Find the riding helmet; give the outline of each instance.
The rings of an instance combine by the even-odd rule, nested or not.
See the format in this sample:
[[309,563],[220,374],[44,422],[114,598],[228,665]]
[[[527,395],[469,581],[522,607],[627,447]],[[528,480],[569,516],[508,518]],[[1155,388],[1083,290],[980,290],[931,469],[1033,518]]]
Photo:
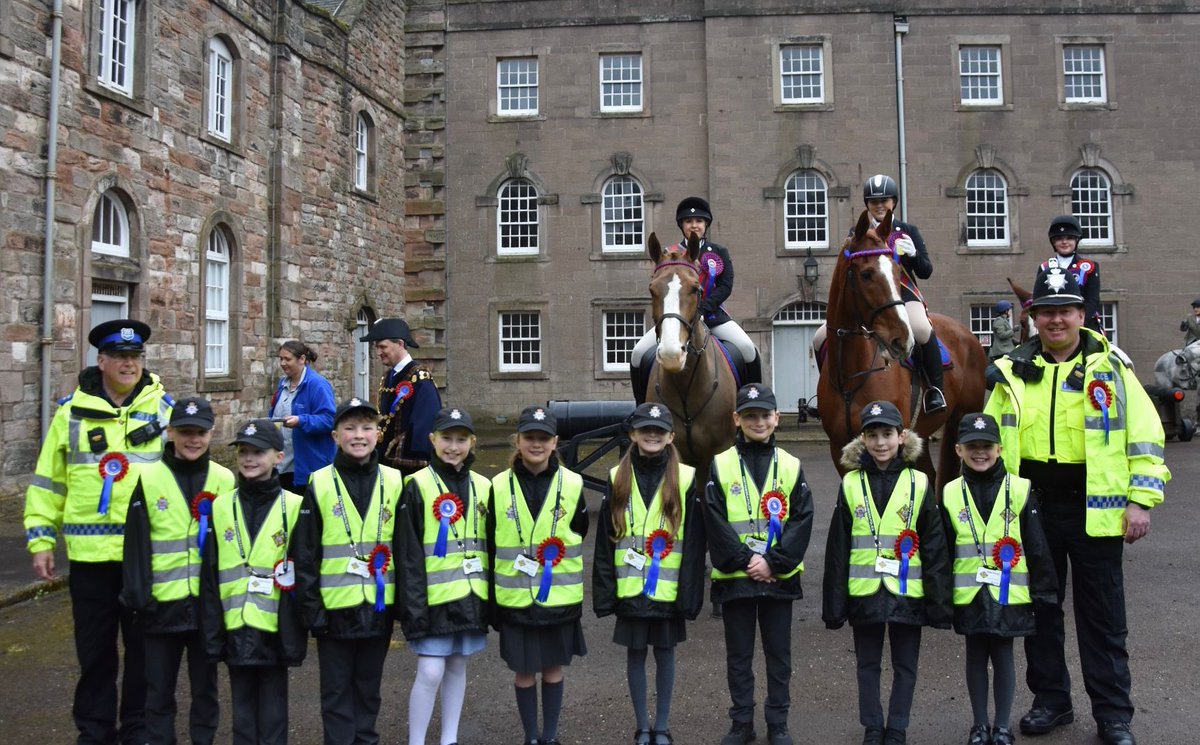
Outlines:
[[1003,313],[1011,310],[1013,306],[1012,303],[1006,300],[1000,300],[995,305],[993,310],[995,315],[999,315]]
[[713,219],[709,204],[706,200],[700,197],[691,196],[684,199],[678,204],[676,212],[676,221],[678,226],[682,229],[682,223],[685,218],[700,218],[705,220],[707,224],[711,224]]
[[1048,232],[1048,237],[1052,243],[1057,237],[1068,236],[1078,238],[1082,238],[1083,233],[1078,219],[1072,215],[1061,215],[1056,217],[1051,221]]
[[1191,307],[1195,308],[1200,307],[1200,298],[1196,298],[1198,299],[1193,300],[1191,304]]
[[863,189],[863,194],[864,204],[873,199],[882,199],[891,198],[898,201],[899,197],[898,185],[893,178],[885,174],[876,174],[868,179],[864,184]]

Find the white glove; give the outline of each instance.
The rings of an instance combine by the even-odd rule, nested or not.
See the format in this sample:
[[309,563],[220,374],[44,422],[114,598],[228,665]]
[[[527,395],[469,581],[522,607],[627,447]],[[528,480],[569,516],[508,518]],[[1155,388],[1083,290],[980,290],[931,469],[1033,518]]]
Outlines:
[[908,235],[902,233],[896,240],[894,244],[897,254],[901,256],[917,256],[917,250],[913,241]]

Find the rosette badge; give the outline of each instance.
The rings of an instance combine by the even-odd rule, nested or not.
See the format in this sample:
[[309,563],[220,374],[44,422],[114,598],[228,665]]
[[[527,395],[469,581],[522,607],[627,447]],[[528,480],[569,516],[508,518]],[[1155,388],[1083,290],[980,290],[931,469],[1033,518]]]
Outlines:
[[536,598],[537,602],[543,603],[547,601],[553,580],[552,576],[554,567],[560,563],[564,557],[566,548],[564,542],[556,536],[551,536],[542,541],[537,550],[537,561],[543,567],[543,572]]
[[98,466],[103,482],[97,510],[99,514],[107,514],[111,500],[111,495],[113,484],[125,478],[129,471],[129,462],[125,455],[115,452],[104,455],[100,460]]
[[463,517],[464,509],[463,504],[457,495],[448,492],[440,495],[433,501],[433,517],[440,522],[434,549],[434,556],[444,558],[447,554],[448,535],[451,525]]
[[670,534],[665,530],[659,529],[652,532],[646,539],[645,550],[650,557],[650,565],[646,575],[643,591],[646,595],[652,596],[656,594],[661,561],[670,554],[673,548],[673,544]]
[[199,523],[197,541],[198,554],[203,557],[205,541],[212,512],[212,504],[215,496],[212,492],[201,491],[194,499],[191,505],[193,519]]
[[1012,569],[1019,563],[1021,555],[1021,546],[1012,536],[1005,536],[997,541],[993,548],[992,557],[995,564],[1001,571],[1001,576],[998,602],[1002,605],[1007,605]]
[[1092,381],[1088,387],[1088,397],[1093,407],[1101,412],[1106,445],[1109,441],[1110,425],[1110,408],[1113,402],[1113,395],[1111,389],[1104,381],[1098,379]]
[[896,558],[900,560],[899,581],[899,588],[900,594],[907,594],[907,584],[908,572],[911,558],[915,555],[919,547],[919,536],[913,529],[904,529],[899,535],[896,540],[894,551]]
[[406,401],[412,397],[414,393],[414,387],[410,380],[401,380],[395,387],[394,392],[395,396],[391,405],[390,413],[394,414],[396,410],[402,402]]
[[770,490],[763,495],[760,506],[764,518],[768,519],[768,527],[767,550],[781,537],[782,523],[787,514],[787,504],[786,497],[780,490]]
[[385,608],[385,586],[386,574],[390,565],[391,555],[389,548],[383,544],[377,544],[370,554],[368,562],[375,585],[376,590],[374,608],[376,612],[382,612]]

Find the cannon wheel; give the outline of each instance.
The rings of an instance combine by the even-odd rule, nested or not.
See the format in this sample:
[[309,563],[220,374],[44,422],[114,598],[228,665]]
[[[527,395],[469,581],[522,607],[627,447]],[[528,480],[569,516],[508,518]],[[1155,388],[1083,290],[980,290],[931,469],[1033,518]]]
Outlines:
[[1196,426],[1192,419],[1187,418],[1183,418],[1177,435],[1179,441],[1183,442],[1187,442],[1192,440],[1196,430]]

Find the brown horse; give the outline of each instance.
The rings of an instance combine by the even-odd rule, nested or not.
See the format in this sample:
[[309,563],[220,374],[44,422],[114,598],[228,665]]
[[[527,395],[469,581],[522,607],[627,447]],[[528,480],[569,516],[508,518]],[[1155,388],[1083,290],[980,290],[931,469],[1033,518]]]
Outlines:
[[1018,320],[1020,332],[1018,345],[1024,343],[1037,334],[1029,311],[1029,307],[1032,301],[1032,292],[1018,285],[1010,278],[1006,278],[1014,293],[1021,302],[1021,310],[1018,316]]
[[675,444],[683,461],[696,468],[698,484],[706,483],[708,468],[714,456],[733,445],[735,430],[732,414],[736,396],[736,382],[724,356],[700,315],[699,304],[701,297],[699,243],[694,237],[689,240],[686,252],[676,247],[663,248],[653,232],[648,241],[649,255],[654,264],[649,286],[658,345],[655,364],[649,377],[647,400],[662,403],[672,412],[676,435]]
[[[920,376],[899,364],[913,352],[915,342],[900,293],[901,268],[894,248],[888,245],[892,216],[872,230],[866,211],[842,246],[830,286],[827,309],[827,352],[818,383],[818,406],[822,423],[830,441],[830,450],[835,466],[844,474],[840,461],[842,448],[860,431],[860,409],[871,400],[891,400],[907,418],[909,427],[926,440],[944,425],[938,473],[947,481],[959,471],[954,448],[959,420],[968,413],[980,411],[984,404],[986,356],[976,337],[962,324],[939,314],[929,314],[937,335],[950,352],[953,368],[945,370],[946,409],[933,415],[920,415]],[[934,480],[935,471],[927,448],[917,465]]]

